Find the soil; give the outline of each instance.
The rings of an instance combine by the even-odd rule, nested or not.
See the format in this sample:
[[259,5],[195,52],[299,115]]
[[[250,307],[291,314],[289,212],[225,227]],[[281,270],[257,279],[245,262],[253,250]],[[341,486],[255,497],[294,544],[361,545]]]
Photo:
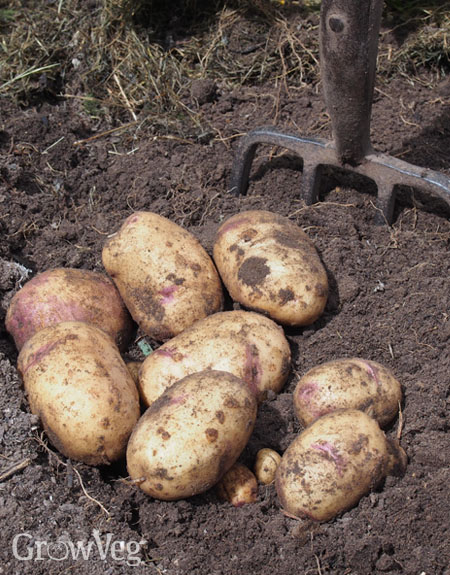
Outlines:
[[[286,131],[330,138],[330,127],[318,84],[301,87],[258,85],[234,89],[208,82],[186,91],[186,101],[220,137],[176,138],[138,130],[102,134],[117,125],[88,117],[79,100],[38,94],[32,106],[22,107],[5,98],[1,100],[0,150],[0,321],[0,476],[0,574],[99,574],[140,573],[176,575],[373,574],[450,575],[450,499],[448,495],[450,452],[448,430],[450,356],[448,214],[443,206],[406,190],[397,203],[392,227],[375,225],[373,188],[328,178],[318,205],[306,206],[300,196],[301,160],[264,146],[259,149],[246,196],[236,197],[228,192],[230,170],[240,134],[263,124],[275,125]],[[148,497],[127,481],[125,463],[97,468],[71,461],[42,447],[40,422],[31,414],[16,368],[17,350],[4,328],[4,315],[12,295],[35,273],[59,266],[102,270],[101,251],[106,238],[135,210],[153,210],[190,230],[210,253],[216,229],[225,218],[248,209],[271,210],[296,222],[314,242],[329,275],[330,293],[325,313],[312,327],[286,330],[293,354],[292,374],[282,392],[261,405],[255,430],[240,460],[252,466],[258,448],[271,447],[282,453],[301,429],[293,414],[292,393],[298,376],[323,361],[354,355],[380,362],[393,370],[403,385],[401,442],[410,460],[404,477],[389,477],[353,509],[325,524],[306,524],[282,514],[274,486],[260,486],[258,502],[238,509],[218,500],[214,491],[178,502],[161,502]],[[372,121],[372,138],[375,149],[450,175],[450,83],[424,72],[422,80],[396,76],[377,84]],[[97,548],[87,560],[67,556],[67,541],[106,541],[110,533],[112,541],[137,542],[140,566],[132,558],[109,551],[103,560]],[[125,357],[138,359],[144,357],[135,343]],[[14,558],[13,540],[20,533],[18,551],[27,561]],[[398,419],[386,433],[395,437],[400,423]],[[23,468],[1,475],[20,462]]]

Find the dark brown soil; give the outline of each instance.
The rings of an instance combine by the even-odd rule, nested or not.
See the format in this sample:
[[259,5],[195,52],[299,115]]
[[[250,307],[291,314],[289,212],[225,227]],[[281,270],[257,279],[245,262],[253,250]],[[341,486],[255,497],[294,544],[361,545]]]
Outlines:
[[[91,574],[148,573],[174,575],[373,574],[450,575],[450,466],[448,426],[450,355],[449,220],[443,207],[407,193],[396,206],[394,226],[374,226],[374,196],[370,188],[356,190],[348,185],[327,185],[320,203],[306,208],[299,195],[300,160],[261,147],[252,174],[248,195],[236,198],[226,191],[238,135],[262,124],[274,124],[290,132],[330,137],[330,128],[318,86],[288,89],[267,84],[232,90],[209,83],[186,96],[186,104],[197,108],[204,122],[214,127],[222,138],[191,138],[189,142],[135,131],[116,132],[75,145],[77,141],[96,136],[115,126],[88,117],[77,99],[47,99],[43,93],[31,107],[22,108],[5,98],[1,100],[0,151],[0,315],[0,475],[24,459],[24,468],[0,480],[0,573]],[[349,512],[324,525],[304,525],[282,514],[273,486],[260,486],[258,503],[237,509],[219,501],[213,491],[180,502],[160,502],[149,498],[124,480],[127,474],[123,462],[109,468],[95,468],[49,455],[36,440],[42,430],[30,411],[15,367],[18,353],[4,329],[4,314],[11,297],[31,274],[59,266],[101,270],[101,251],[105,240],[133,210],[152,210],[189,229],[210,252],[215,231],[224,218],[247,209],[266,209],[290,217],[313,239],[329,275],[330,295],[325,313],[312,327],[287,332],[293,355],[293,371],[282,393],[261,405],[257,425],[241,460],[251,465],[258,448],[271,447],[282,453],[301,428],[293,415],[292,394],[297,377],[320,362],[346,356],[360,356],[389,366],[401,381],[404,390],[402,443],[410,460],[403,478],[390,478]],[[448,80],[425,76],[423,83],[395,76],[376,90],[372,126],[374,148],[420,165],[450,174],[450,93]],[[99,530],[103,542],[111,532],[113,540],[145,542],[138,554],[143,563],[137,567],[93,551],[89,560],[64,558],[65,546],[57,541],[93,541],[93,530]],[[21,538],[18,551],[26,557],[26,543],[34,554],[29,561],[15,559],[12,544],[17,534],[29,534]],[[82,491],[77,472],[87,493],[106,507],[108,515]],[[135,344],[128,355],[139,359],[141,351]],[[46,541],[38,558],[36,541]],[[397,421],[387,434],[397,433]]]

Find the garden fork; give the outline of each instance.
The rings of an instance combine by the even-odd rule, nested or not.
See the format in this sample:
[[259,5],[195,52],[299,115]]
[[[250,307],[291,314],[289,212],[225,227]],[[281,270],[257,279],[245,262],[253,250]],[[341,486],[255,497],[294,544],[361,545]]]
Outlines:
[[450,207],[450,178],[439,172],[415,166],[399,159],[373,150],[370,141],[370,122],[378,46],[378,37],[384,0],[322,0],[320,19],[320,52],[321,74],[325,101],[331,120],[333,141],[282,133],[271,127],[263,127],[250,132],[242,139],[232,167],[230,190],[237,195],[245,194],[252,164],[258,144],[267,144],[283,147],[303,158],[302,196],[308,205],[318,201],[321,178],[324,167],[329,166],[361,174],[373,180],[377,187],[377,208],[376,221],[391,223],[393,215],[396,187],[400,185],[419,189],[429,194],[438,196]]

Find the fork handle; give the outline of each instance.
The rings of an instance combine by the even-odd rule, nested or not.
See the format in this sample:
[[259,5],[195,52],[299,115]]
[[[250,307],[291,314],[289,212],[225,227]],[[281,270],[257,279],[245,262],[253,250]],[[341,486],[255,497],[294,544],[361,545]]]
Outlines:
[[384,0],[322,0],[320,22],[320,48],[321,76],[326,106],[331,119],[333,138],[338,159],[343,164],[358,165],[371,150],[370,135],[370,122],[378,46],[378,37]]

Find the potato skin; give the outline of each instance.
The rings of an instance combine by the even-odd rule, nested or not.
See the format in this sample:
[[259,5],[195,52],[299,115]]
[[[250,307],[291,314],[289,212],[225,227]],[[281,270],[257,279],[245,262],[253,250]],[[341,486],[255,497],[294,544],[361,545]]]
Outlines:
[[25,343],[18,357],[18,369],[24,383],[32,413],[38,415],[52,444],[67,457],[92,465],[107,464],[124,456],[129,436],[140,415],[139,400],[136,386],[112,339],[106,333],[92,325],[81,322],[63,322],[39,331]]
[[327,275],[314,246],[306,234],[296,225],[286,218],[271,212],[254,210],[237,214],[225,221],[218,229],[213,250],[214,260],[224,283],[233,299],[250,309],[264,313],[281,324],[292,326],[302,326],[312,324],[323,313],[328,295],[328,284]]
[[143,362],[141,361],[127,361],[126,365],[134,382],[137,387],[139,384],[139,372]]
[[266,397],[268,390],[279,392],[288,377],[291,357],[289,344],[281,327],[268,318],[252,312],[238,311],[229,311],[214,314],[198,322],[160,347],[147,357],[141,367],[139,377],[139,388],[142,400],[146,405],[150,405],[171,385],[189,374],[208,369],[227,371],[244,380],[260,402]]
[[130,342],[133,332],[133,322],[117,289],[111,279],[104,274],[94,271],[71,268],[55,268],[38,274],[24,285],[13,297],[7,313],[5,322],[7,331],[12,335],[19,351],[27,340],[39,330],[64,321],[82,321],[93,324],[110,334],[121,349],[125,349]]
[[402,397],[401,385],[390,370],[376,362],[359,358],[344,358],[327,362],[311,369],[298,381],[293,396],[295,412],[300,422],[307,426],[319,417],[338,409],[348,409],[352,408],[361,410],[375,418],[381,427],[385,427],[394,419],[398,412],[398,407]]
[[216,486],[216,492],[220,500],[229,502],[235,507],[241,507],[247,504],[256,503],[258,496],[258,484],[255,475],[242,463],[236,462],[224,475]]
[[317,521],[328,521],[338,514],[352,507],[387,475],[403,471],[406,461],[406,456],[401,448],[388,441],[375,420],[360,410],[338,410],[316,420],[295,439],[284,453],[276,473],[276,488],[281,505],[286,512],[300,518],[307,518]]
[[223,295],[220,279],[211,259],[196,238],[178,225],[163,217],[151,212],[136,212],[125,220],[119,231],[109,238],[104,247],[102,255],[104,267],[114,281],[132,316],[146,334],[159,341],[167,340],[199,320],[222,309]]
[[257,452],[254,468],[254,472],[257,479],[260,483],[267,485],[274,482],[276,472],[281,460],[279,453],[269,448],[262,448]]
[[254,427],[257,410],[256,400],[245,383],[230,373],[211,370],[193,374],[177,382],[147,409],[133,431],[127,449],[127,462],[128,472],[144,492],[158,499],[175,500],[201,493],[214,486],[235,462],[246,445]]

